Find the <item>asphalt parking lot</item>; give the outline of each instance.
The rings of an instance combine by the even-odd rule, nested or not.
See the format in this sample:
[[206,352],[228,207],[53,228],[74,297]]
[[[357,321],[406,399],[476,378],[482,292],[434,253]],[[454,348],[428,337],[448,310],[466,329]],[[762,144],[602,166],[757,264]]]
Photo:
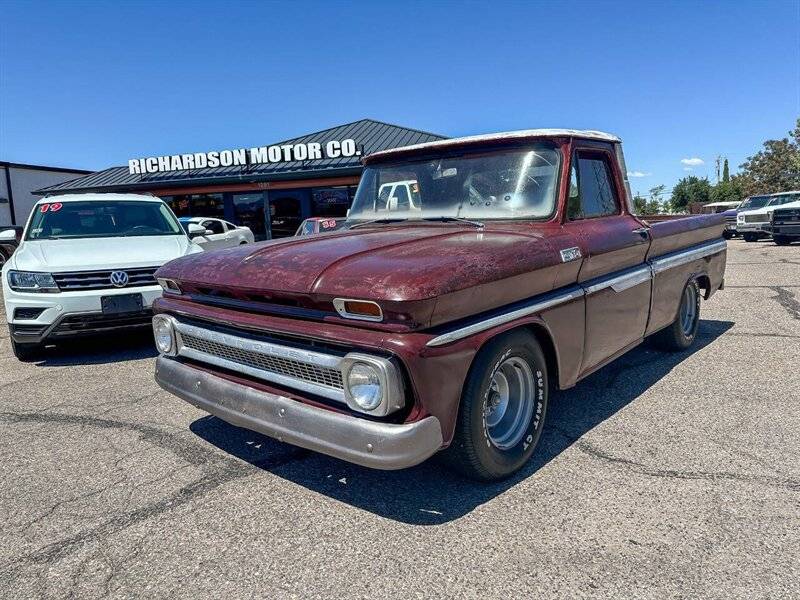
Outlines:
[[449,474],[435,460],[403,472],[376,472],[292,447],[228,425],[161,391],[152,380],[155,353],[147,335],[84,342],[53,350],[37,363],[20,363],[12,356],[6,328],[0,330],[0,595],[4,597],[379,597],[476,597],[589,596],[798,597],[800,588],[800,247],[733,241],[729,243],[727,289],[702,306],[699,342],[688,352],[672,356],[641,346],[568,391],[554,394],[541,444],[529,468],[510,481],[489,485],[472,483]]

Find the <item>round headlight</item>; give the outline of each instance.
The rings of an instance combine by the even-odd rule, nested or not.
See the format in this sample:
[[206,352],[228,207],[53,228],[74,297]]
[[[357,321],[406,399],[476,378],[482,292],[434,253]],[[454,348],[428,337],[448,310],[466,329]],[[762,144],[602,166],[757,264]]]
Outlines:
[[378,372],[373,366],[363,363],[355,363],[349,370],[347,374],[347,386],[351,397],[354,403],[360,408],[366,411],[371,411],[378,407],[382,400],[383,393]]
[[175,344],[175,338],[174,329],[172,323],[168,318],[161,316],[154,316],[153,321],[154,338],[157,350],[163,354],[168,354],[173,353]]

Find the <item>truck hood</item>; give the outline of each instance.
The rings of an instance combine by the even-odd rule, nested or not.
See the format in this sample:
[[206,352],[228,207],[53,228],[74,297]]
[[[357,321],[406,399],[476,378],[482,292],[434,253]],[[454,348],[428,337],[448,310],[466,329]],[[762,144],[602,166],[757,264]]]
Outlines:
[[38,240],[28,240],[23,242],[12,257],[14,268],[20,270],[54,272],[113,269],[159,266],[171,260],[193,252],[201,252],[200,248],[183,235],[171,235],[167,236],[156,236]]
[[410,320],[420,325],[450,320],[499,306],[552,289],[556,266],[561,262],[557,253],[536,229],[530,226],[493,224],[482,230],[460,226],[405,225],[365,228],[321,235],[299,237],[204,253],[202,257],[188,256],[159,269],[158,276],[174,279],[180,283],[233,295],[244,292],[274,296],[305,297],[322,302],[337,297],[374,300],[384,306],[384,312],[414,313]]

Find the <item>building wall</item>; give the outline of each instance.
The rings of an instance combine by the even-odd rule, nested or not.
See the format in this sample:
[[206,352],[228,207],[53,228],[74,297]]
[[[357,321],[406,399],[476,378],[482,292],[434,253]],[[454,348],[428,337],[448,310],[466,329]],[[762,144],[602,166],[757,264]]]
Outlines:
[[11,225],[11,216],[10,205],[8,198],[6,171],[5,167],[0,167],[0,227]]
[[[33,205],[41,198],[33,195],[31,191],[77,178],[87,173],[86,171],[77,171],[42,169],[34,166],[18,166],[13,164],[9,165],[0,164],[0,227],[14,224],[19,225],[25,225]],[[7,170],[10,176],[14,207],[14,219],[12,219],[7,186]]]

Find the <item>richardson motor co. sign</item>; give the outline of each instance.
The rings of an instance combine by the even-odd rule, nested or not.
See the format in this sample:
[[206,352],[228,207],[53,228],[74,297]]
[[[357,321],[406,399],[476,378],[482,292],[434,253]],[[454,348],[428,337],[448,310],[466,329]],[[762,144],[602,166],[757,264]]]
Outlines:
[[142,174],[208,168],[277,163],[297,161],[316,160],[352,157],[362,155],[354,139],[334,140],[323,143],[318,142],[264,146],[247,149],[238,149],[132,159],[128,161],[130,174]]

